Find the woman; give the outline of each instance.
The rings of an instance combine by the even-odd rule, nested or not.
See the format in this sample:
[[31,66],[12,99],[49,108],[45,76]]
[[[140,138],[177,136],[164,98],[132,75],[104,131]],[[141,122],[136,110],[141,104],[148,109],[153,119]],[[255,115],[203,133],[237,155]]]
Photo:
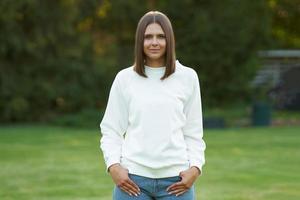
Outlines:
[[200,89],[197,73],[191,68],[182,65],[175,59],[175,43],[173,30],[170,22],[166,15],[157,11],[152,11],[145,14],[140,20],[137,27],[135,45],[135,62],[133,66],[121,70],[116,76],[111,89],[106,110],[100,126],[102,132],[101,145],[107,169],[116,185],[114,189],[113,198],[117,200],[128,200],[132,199],[149,200],[155,199],[164,200],[176,199],[181,200],[194,200],[194,182],[201,173],[205,161],[204,156],[205,144],[203,140],[202,117]]

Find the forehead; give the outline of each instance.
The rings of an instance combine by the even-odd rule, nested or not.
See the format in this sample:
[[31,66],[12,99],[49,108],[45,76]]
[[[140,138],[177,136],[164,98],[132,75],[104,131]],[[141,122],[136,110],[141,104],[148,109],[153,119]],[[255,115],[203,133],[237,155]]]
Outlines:
[[152,23],[150,24],[146,27],[145,34],[164,34],[164,32],[160,25],[157,23]]

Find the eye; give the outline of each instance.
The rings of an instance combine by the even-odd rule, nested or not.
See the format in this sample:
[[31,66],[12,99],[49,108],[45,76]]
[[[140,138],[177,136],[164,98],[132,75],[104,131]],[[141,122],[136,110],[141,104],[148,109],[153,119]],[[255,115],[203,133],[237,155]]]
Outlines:
[[159,36],[158,34],[158,38],[162,38],[160,39],[166,38],[164,34],[160,34]]
[[152,37],[152,35],[145,35],[144,38],[147,39],[151,39]]

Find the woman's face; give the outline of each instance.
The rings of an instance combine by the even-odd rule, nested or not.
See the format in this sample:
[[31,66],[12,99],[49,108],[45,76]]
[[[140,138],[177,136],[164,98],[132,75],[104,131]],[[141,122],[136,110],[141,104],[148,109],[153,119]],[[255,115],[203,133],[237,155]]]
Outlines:
[[147,26],[144,35],[144,52],[146,56],[147,61],[154,62],[152,61],[156,62],[159,61],[164,62],[164,59],[166,51],[166,39],[165,34],[160,25],[156,23],[152,23]]

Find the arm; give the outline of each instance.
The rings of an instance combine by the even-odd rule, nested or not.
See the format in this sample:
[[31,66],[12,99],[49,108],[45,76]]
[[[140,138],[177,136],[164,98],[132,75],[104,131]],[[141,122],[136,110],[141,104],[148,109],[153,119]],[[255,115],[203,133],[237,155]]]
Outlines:
[[109,172],[113,180],[118,187],[125,192],[132,196],[133,195],[137,196],[140,192],[139,187],[129,178],[128,174],[128,170],[124,168],[120,165],[120,161],[122,150],[123,138],[128,126],[128,108],[123,95],[121,86],[118,74],[115,79],[113,83],[111,88],[107,105],[105,113],[103,118],[100,124],[102,135],[100,142],[100,146],[103,152],[104,158],[106,165],[106,172]]
[[204,152],[206,146],[203,140],[202,113],[201,98],[200,91],[200,87],[198,77],[195,71],[193,71],[192,87],[193,87],[192,93],[189,98],[184,108],[184,112],[186,116],[186,123],[183,129],[184,139],[186,143],[187,147],[188,154],[190,166],[190,168],[184,171],[180,172],[179,176],[182,178],[179,182],[173,184],[167,188],[167,192],[171,194],[175,194],[177,196],[181,195],[190,189],[196,180],[198,176],[202,174],[202,167],[205,163]]
[[188,156],[189,156],[190,167],[197,167],[201,176],[202,173],[202,167],[205,162],[205,157],[204,152],[206,147],[205,143],[203,139],[203,134],[202,111],[202,107],[199,81],[197,73],[193,69],[193,91],[188,100],[184,108],[184,110],[186,117],[186,123],[183,128],[184,138],[187,145]]
[[118,73],[113,82],[109,95],[107,106],[102,120],[100,124],[100,127],[102,135],[100,142],[100,147],[101,147],[106,165],[106,171],[108,172],[110,166],[117,163],[120,163],[121,151],[122,151],[123,137],[128,125],[128,110],[122,91],[119,78],[119,74]]

